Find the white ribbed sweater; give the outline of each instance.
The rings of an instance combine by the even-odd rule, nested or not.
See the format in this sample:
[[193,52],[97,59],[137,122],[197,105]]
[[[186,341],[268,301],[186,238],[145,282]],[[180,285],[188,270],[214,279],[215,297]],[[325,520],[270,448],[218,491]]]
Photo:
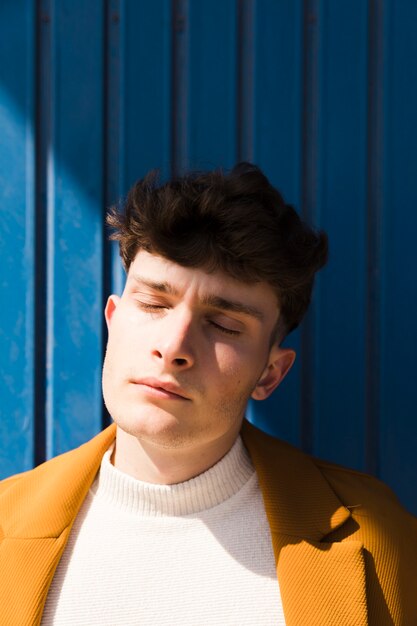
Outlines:
[[114,468],[110,461],[111,449],[104,455],[100,470],[76,519],[67,545],[49,591],[41,626],[215,626],[279,626],[285,624],[275,569],[269,529],[255,472],[240,437],[226,456],[208,471],[186,482],[174,485],[156,485],[138,481]]

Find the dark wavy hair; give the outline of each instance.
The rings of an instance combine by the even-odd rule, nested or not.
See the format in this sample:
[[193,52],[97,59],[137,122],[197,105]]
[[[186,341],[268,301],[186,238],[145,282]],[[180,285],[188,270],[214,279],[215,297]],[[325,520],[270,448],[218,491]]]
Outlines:
[[279,340],[298,326],[310,303],[315,273],[326,263],[328,251],[327,235],[321,231],[317,232],[304,223],[291,205],[287,204],[258,167],[249,163],[239,163],[229,172],[218,170],[206,172],[193,172],[161,184],[154,170],[132,187],[121,210],[116,207],[111,208],[106,221],[113,230],[112,239],[119,241],[120,253],[126,272],[140,248],[160,255],[182,266],[203,268],[209,272],[220,270],[245,283],[268,282],[276,292],[280,314],[276,335]]

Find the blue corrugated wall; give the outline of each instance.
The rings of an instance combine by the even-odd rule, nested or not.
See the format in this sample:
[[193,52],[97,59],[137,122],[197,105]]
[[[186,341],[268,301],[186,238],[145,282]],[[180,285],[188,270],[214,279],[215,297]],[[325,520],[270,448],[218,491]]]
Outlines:
[[17,0],[0,4],[0,286],[0,477],[27,469],[92,437],[106,422],[101,403],[101,366],[106,339],[102,311],[107,293],[122,290],[123,276],[116,249],[107,242],[103,221],[106,207],[119,199],[136,179],[155,166],[165,175],[191,168],[229,167],[240,159],[255,161],[307,219],[330,233],[331,260],[318,279],[313,305],[303,327],[286,340],[298,351],[297,365],[271,400],[250,406],[250,416],[259,426],[321,457],[373,473],[392,485],[406,506],[417,514],[417,386],[415,382],[417,355],[417,123],[417,3],[412,0],[304,0]]

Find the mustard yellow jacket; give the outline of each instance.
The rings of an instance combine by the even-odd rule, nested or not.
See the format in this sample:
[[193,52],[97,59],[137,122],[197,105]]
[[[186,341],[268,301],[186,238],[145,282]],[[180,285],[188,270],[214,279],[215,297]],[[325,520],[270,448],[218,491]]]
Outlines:
[[[311,458],[288,444],[268,436],[245,421],[241,433],[257,472],[270,527],[285,618],[287,626],[417,626],[417,520],[403,509],[389,488],[372,477]],[[112,425],[83,446],[49,461],[31,471],[6,479],[0,483],[0,626],[31,626],[40,624],[47,593],[77,513],[99,468],[102,456],[115,437],[115,426]]]

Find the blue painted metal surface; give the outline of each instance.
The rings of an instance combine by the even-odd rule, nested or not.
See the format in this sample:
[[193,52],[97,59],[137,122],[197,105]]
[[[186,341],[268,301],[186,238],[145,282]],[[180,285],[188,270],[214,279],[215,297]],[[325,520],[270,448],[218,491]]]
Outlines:
[[3,476],[21,470],[29,469],[34,462],[35,330],[35,150],[34,134],[35,118],[33,49],[35,37],[34,20],[34,2],[21,0],[15,3],[3,3],[1,10],[0,32],[0,187],[2,196],[0,230],[0,291],[1,295],[0,318],[0,466]]
[[189,0],[183,26],[188,29],[188,66],[186,123],[187,127],[187,146],[186,157],[179,165],[179,169],[210,169],[219,165],[231,167],[236,160],[237,134],[236,115],[237,17],[235,0],[211,3],[209,11],[207,3]]
[[412,383],[417,357],[417,304],[415,238],[416,230],[417,133],[414,118],[417,107],[417,6],[412,0],[352,0],[349,4],[315,0],[108,0],[104,3],[61,0],[20,0],[0,5],[0,175],[2,199],[0,229],[2,306],[0,310],[0,477],[20,471],[88,439],[106,422],[101,403],[100,372],[106,334],[101,315],[107,293],[122,291],[124,278],[116,247],[105,242],[104,208],[120,200],[134,181],[150,169],[159,167],[164,177],[191,168],[228,167],[241,158],[257,162],[307,220],[330,233],[330,261],[318,279],[311,309],[302,327],[285,341],[299,352],[295,367],[270,401],[250,405],[250,418],[263,428],[319,456],[374,473],[392,485],[406,505],[416,513],[417,387]]
[[317,117],[317,166],[315,207],[311,213],[312,220],[328,232],[331,244],[329,265],[320,277],[316,297],[313,344],[315,357],[310,363],[314,370],[312,414],[313,434],[312,451],[319,456],[333,450],[332,457],[343,463],[366,470],[365,431],[366,426],[365,397],[366,356],[365,343],[365,318],[362,305],[366,302],[366,250],[367,156],[367,47],[368,15],[367,4],[358,0],[348,5],[337,5],[331,2],[320,4],[317,19],[318,30],[317,89],[319,89]]
[[104,20],[101,4],[69,0],[45,2],[41,22],[41,52],[39,60],[41,77],[48,86],[40,103],[40,117],[48,128],[49,141],[45,145],[46,153],[43,160],[47,182],[44,210],[47,224],[47,302],[46,313],[47,335],[45,379],[46,395],[46,454],[48,458],[85,441],[101,428],[101,405],[97,402],[100,392],[102,349],[102,257],[103,225],[102,215],[103,197],[103,75],[102,36]]
[[394,486],[405,502],[416,510],[416,465],[417,429],[416,425],[417,389],[414,381],[417,359],[417,271],[416,237],[417,233],[416,192],[417,166],[416,152],[417,132],[414,117],[417,106],[417,88],[416,73],[417,43],[415,35],[417,24],[417,6],[415,2],[398,3],[392,2],[385,5],[381,21],[384,40],[384,73],[383,77],[384,107],[382,114],[381,158],[382,162],[382,196],[379,316],[381,329],[379,404],[380,408],[379,439],[379,471],[382,478]]

